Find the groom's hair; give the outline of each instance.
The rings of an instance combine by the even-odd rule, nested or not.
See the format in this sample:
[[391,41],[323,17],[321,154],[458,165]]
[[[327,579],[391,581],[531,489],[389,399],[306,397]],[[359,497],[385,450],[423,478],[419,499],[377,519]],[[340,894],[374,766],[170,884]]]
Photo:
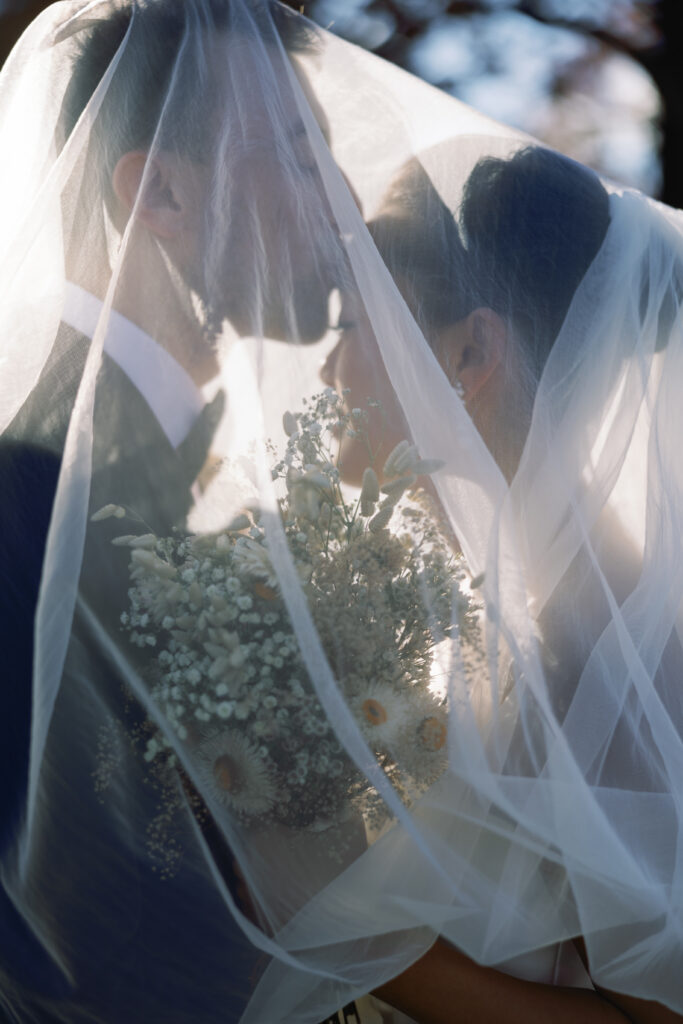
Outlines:
[[[108,10],[91,21],[85,13],[82,26],[67,27],[67,38],[74,37],[75,51],[72,58],[70,78],[62,105],[57,140],[60,149],[66,143],[91,99],[94,112],[90,158],[95,160],[106,178],[100,183],[107,199],[106,175],[110,175],[120,156],[131,150],[147,150],[155,139],[159,147],[175,149],[199,161],[210,156],[212,141],[212,76],[207,61],[207,49],[197,42],[223,34],[246,36],[256,28],[261,39],[283,46],[289,55],[315,49],[315,37],[302,19],[272,0],[258,0],[247,7],[232,0],[200,0],[192,5],[185,0],[112,0]],[[100,105],[97,98],[98,89],[103,93]],[[102,81],[110,71],[109,82]]]

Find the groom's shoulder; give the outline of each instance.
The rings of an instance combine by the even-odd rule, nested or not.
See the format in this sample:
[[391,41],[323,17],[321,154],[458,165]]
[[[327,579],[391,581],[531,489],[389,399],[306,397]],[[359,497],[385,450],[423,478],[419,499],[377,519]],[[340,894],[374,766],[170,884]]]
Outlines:
[[[0,503],[0,576],[3,580],[0,597],[3,602],[16,599],[37,573],[39,578],[43,555],[60,468],[60,458],[55,452],[40,444],[12,438],[1,438],[0,443],[0,485],[2,492]],[[16,566],[18,572],[11,571]]]
[[44,447],[12,439],[0,442],[0,567],[0,629],[3,664],[2,711],[0,718],[0,777],[3,781],[0,791],[0,851],[4,840],[14,827],[27,772],[31,706],[30,682],[32,678],[34,613],[38,597],[45,547],[59,471],[59,457]]
[[0,636],[3,654],[2,711],[0,718],[0,830],[0,850],[15,828],[26,783],[30,734],[34,618],[37,604],[48,532],[58,483],[65,436],[87,356],[89,340],[65,324],[60,324],[42,373],[0,439]]

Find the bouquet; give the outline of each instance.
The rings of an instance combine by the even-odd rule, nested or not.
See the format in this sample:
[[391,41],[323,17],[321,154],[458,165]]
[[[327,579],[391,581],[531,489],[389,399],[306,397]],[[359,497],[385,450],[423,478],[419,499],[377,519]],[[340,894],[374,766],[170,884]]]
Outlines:
[[[370,826],[381,827],[386,814],[382,799],[339,742],[307,670],[269,552],[267,517],[257,509],[246,510],[223,531],[214,535],[124,535],[113,542],[131,548],[129,606],[120,617],[132,643],[147,650],[145,678],[157,716],[146,721],[141,744],[142,757],[158,777],[183,769],[195,774],[203,797],[245,823],[257,819],[296,828],[321,830],[347,812],[360,812]],[[372,464],[366,469],[359,495],[351,501],[344,495],[332,453],[333,440],[344,430],[362,439],[368,414],[360,409],[344,412],[343,399],[329,388],[305,403],[302,413],[285,413],[286,450],[280,459],[270,445],[281,524],[327,660],[371,754],[406,804],[439,777],[446,765],[448,699],[434,688],[434,651],[441,642],[457,634],[466,663],[476,659],[480,648],[477,609],[462,561],[453,554],[423,493],[411,493],[417,480],[438,470],[440,463],[422,458],[407,440],[395,446],[379,473]],[[106,506],[92,518],[126,514],[120,506]]]

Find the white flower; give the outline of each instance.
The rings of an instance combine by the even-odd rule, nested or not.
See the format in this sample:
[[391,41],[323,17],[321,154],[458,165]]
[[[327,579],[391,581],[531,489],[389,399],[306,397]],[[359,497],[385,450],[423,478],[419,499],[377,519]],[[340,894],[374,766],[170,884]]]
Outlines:
[[238,647],[229,655],[229,662],[232,668],[238,668],[242,666],[247,659],[248,654],[248,650],[243,647]]
[[[213,682],[225,676],[230,668],[230,663],[228,657],[221,653],[213,662],[208,672],[209,677]],[[214,646],[212,645],[204,645],[207,646]]]
[[310,520],[312,522],[316,521],[320,512],[320,489],[322,485],[318,482],[307,480],[297,480],[290,486],[290,498],[292,510],[297,518]]
[[369,522],[368,526],[370,531],[377,532],[387,527],[393,513],[393,507],[387,507],[380,510]]
[[131,565],[137,568],[153,574],[162,579],[174,579],[178,571],[172,565],[157,556],[154,552],[138,548],[132,549],[131,560]]
[[369,502],[373,503],[379,501],[379,481],[376,473],[372,467],[366,467],[363,474],[362,483],[361,496],[360,494],[361,501]]
[[242,538],[235,546],[233,554],[233,561],[239,571],[264,579],[268,586],[275,587],[277,583],[277,578],[268,553],[263,545],[249,538]]
[[411,702],[409,694],[385,683],[373,682],[363,686],[362,691],[351,700],[351,707],[365,737],[371,747],[378,748],[391,747],[395,744],[411,717]]
[[283,428],[286,434],[290,437],[296,434],[298,429],[295,416],[291,412],[287,411],[283,414]]
[[383,475],[386,477],[392,477],[401,475],[402,471],[397,467],[411,447],[407,440],[403,440],[396,445],[392,450],[386,460],[383,469]]
[[157,542],[156,534],[150,533],[142,535],[133,535],[129,541],[129,546],[132,548],[141,548],[149,550],[153,550],[156,546]]
[[416,476],[412,473],[392,480],[382,486],[381,491],[390,497],[394,502],[398,501],[405,490],[413,485],[416,481]]
[[200,777],[211,796],[228,810],[238,815],[250,817],[268,812],[276,802],[277,792],[274,782],[260,755],[258,747],[252,744],[237,729],[227,729],[200,741],[197,753]]
[[434,753],[444,748],[447,741],[448,733],[446,720],[444,715],[439,713],[428,715],[422,719],[417,730],[417,739],[420,746],[426,751]]
[[152,737],[147,743],[144,755],[144,761],[151,762],[159,751],[160,748],[156,738]]
[[434,707],[432,702],[425,702],[422,708],[423,715],[417,715],[402,732],[392,751],[403,774],[411,777],[418,791],[434,783],[447,768],[448,760],[448,726],[444,707]]
[[90,522],[98,522],[111,517],[119,518],[124,518],[126,514],[125,509],[121,506],[110,503],[102,507],[90,516]]

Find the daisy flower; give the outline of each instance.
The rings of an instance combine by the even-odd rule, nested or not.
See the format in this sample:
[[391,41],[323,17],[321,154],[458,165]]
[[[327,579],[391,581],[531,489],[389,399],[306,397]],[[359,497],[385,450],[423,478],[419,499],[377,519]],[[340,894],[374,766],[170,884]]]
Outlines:
[[276,787],[259,753],[258,747],[250,742],[241,730],[227,729],[202,739],[196,751],[197,765],[203,785],[211,794],[214,800],[233,813],[242,817],[250,817],[267,813],[275,804],[277,797]]
[[264,546],[252,539],[242,537],[235,545],[233,552],[233,560],[236,569],[241,572],[262,578],[269,587],[277,587],[277,578],[268,553]]
[[364,685],[360,692],[351,701],[353,713],[368,743],[374,748],[390,748],[397,742],[398,738],[411,719],[411,699],[405,691],[400,691],[391,685],[376,681]]
[[448,730],[447,719],[444,707],[434,700],[423,700],[413,708],[412,719],[401,732],[394,749],[397,762],[404,773],[411,777],[419,788],[432,784],[443,772],[447,766],[448,750]]

